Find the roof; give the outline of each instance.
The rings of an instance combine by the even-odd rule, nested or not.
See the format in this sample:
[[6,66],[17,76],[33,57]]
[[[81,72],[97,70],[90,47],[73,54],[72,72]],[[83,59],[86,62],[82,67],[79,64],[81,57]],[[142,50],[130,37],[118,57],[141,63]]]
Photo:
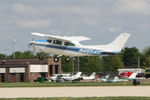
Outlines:
[[41,65],[45,64],[44,65],[49,63],[48,60],[53,58],[45,58],[42,60],[37,59],[39,58],[34,58],[32,59],[0,59],[0,68],[6,68],[9,67],[14,68],[18,67],[16,68],[21,67],[26,67],[30,64],[41,64],[39,65],[43,64]]
[[37,58],[33,59],[1,59],[0,61],[0,65],[4,64],[7,65],[20,65],[33,64],[48,64],[48,58],[44,58],[43,60],[40,60]]

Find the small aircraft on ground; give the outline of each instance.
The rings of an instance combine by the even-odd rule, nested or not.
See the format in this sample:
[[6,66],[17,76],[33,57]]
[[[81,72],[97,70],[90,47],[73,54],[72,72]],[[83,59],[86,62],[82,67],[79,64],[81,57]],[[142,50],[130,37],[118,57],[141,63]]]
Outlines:
[[[66,37],[50,35],[38,33],[31,33],[32,35],[37,36],[49,38],[46,40],[36,40],[30,41],[30,47],[32,44],[36,52],[44,53],[47,54],[51,54],[58,55],[58,57],[65,55],[68,56],[84,56],[105,55],[115,54],[119,54],[122,49],[124,46],[130,35],[131,34],[125,33],[123,33],[119,36],[112,42],[108,44],[104,45],[84,45],[80,44],[81,41],[90,40],[90,38],[83,36],[70,36]],[[43,57],[43,55],[41,55],[40,58],[41,60]]]
[[59,77],[60,78],[70,76],[70,74],[53,74],[50,78],[51,83],[52,82],[56,82],[57,78]]
[[133,72],[128,78],[119,77],[111,75],[106,75],[108,76],[102,77],[100,78],[102,82],[111,83],[118,82],[127,81],[131,81],[135,79],[136,79],[136,75],[139,74],[137,72]]
[[133,72],[123,72],[121,73],[120,73],[118,77],[126,78],[130,77],[131,74],[132,76]]
[[66,81],[73,81],[71,82],[78,81],[79,81],[83,78],[81,77],[80,77],[82,73],[83,72],[79,72],[75,75],[69,76],[65,76],[61,78],[64,79]]
[[94,72],[89,76],[84,76],[82,77],[84,81],[85,80],[94,80],[95,78],[96,72]]

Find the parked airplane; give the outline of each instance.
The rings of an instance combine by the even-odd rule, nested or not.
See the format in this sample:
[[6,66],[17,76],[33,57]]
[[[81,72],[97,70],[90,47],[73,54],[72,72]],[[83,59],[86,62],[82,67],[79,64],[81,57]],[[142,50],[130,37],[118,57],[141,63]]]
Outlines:
[[38,52],[49,54],[52,54],[60,56],[64,55],[69,56],[86,56],[101,55],[118,54],[119,54],[121,50],[125,44],[128,39],[130,35],[131,34],[125,33],[123,33],[119,36],[112,42],[110,44],[104,45],[84,45],[80,44],[80,42],[86,40],[87,40],[91,39],[83,36],[71,36],[65,37],[50,35],[38,33],[30,33],[35,36],[39,36],[49,38],[46,40],[34,40],[30,42],[30,46],[33,45],[34,49]]
[[59,76],[63,77],[67,77],[71,75],[69,74],[52,74],[54,75],[50,77],[50,81],[55,82],[56,82],[56,81],[58,77]]
[[81,79],[81,77],[80,77],[82,73],[83,72],[78,72],[76,75],[68,76],[61,77],[66,81],[72,81],[72,82],[76,81],[80,81]]
[[94,80],[95,78],[95,76],[96,72],[94,72],[89,76],[84,77],[86,76],[81,77],[84,79],[82,80]]
[[134,72],[127,78],[123,78],[111,75],[107,75],[107,76],[101,78],[102,83],[103,82],[106,82],[111,83],[116,82],[129,81],[136,79],[136,77],[137,73],[135,72]]
[[50,80],[53,82],[55,82],[57,77],[59,74],[52,74],[54,75],[50,77]]
[[124,72],[120,73],[121,74],[117,77],[127,78],[134,73],[132,72]]

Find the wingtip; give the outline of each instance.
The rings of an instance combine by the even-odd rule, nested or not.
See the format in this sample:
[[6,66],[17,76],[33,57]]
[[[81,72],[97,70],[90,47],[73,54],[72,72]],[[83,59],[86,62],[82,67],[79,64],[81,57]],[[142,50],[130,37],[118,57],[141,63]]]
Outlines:
[[32,35],[44,37],[44,34],[35,32],[31,32],[33,33],[29,33]]
[[121,33],[126,36],[131,36],[131,34],[127,33]]

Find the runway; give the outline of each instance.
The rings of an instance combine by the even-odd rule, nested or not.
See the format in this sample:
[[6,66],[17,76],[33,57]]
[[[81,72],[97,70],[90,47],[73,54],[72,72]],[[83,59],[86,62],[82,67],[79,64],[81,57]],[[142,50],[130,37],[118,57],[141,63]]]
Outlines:
[[150,97],[150,86],[140,86],[128,87],[130,86],[122,87],[113,87],[107,86],[109,87],[54,87],[34,88],[0,88],[0,98],[19,98],[42,97],[101,97],[112,96],[110,97],[119,96],[141,96]]

